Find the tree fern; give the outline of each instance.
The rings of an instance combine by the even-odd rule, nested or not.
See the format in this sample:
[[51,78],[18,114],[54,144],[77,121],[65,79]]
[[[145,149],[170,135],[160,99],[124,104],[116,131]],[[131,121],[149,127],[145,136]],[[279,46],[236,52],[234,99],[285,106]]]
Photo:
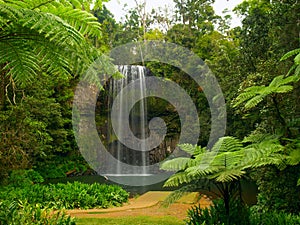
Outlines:
[[296,49],[291,51],[287,53],[283,56],[282,57],[280,60],[281,61],[283,61],[295,55],[296,55],[300,54],[300,48],[298,49]]
[[176,187],[180,186],[180,185],[185,183],[189,183],[194,180],[196,179],[194,178],[196,177],[192,176],[185,171],[181,171],[183,172],[178,172],[174,174],[164,183],[164,187]]
[[[82,74],[94,60],[100,56],[100,52],[91,45],[88,36],[95,36],[100,37],[100,25],[95,17],[88,12],[93,1],[85,0],[26,0],[22,1],[14,0],[1,1],[0,3],[0,47],[0,64],[5,66],[1,68],[2,73],[13,78],[17,84],[22,84],[32,80],[42,72],[46,72],[50,74],[68,77],[72,75]],[[112,64],[104,57],[104,61],[103,72],[107,67],[110,73]],[[101,1],[96,1],[96,4],[100,5]]]
[[[231,185],[238,185],[241,178],[245,176],[249,168],[253,168],[262,167],[268,165],[274,165],[283,170],[287,157],[283,155],[284,148],[279,141],[278,136],[266,135],[253,135],[243,141],[233,137],[225,137],[221,138],[216,142],[211,151],[204,149],[197,154],[194,154],[192,158],[182,158],[174,159],[164,162],[161,167],[163,169],[170,169],[173,171],[180,170],[173,175],[165,182],[164,186],[169,187],[177,187],[184,184],[183,188],[179,189],[170,199],[176,199],[176,196],[181,196],[181,192],[185,192],[191,188],[196,183],[201,180],[211,180],[220,189],[220,193],[228,205],[228,196],[234,196],[229,192],[239,190],[239,188],[232,188]],[[181,145],[181,148],[186,148],[188,152],[193,152],[190,145]],[[188,189],[184,189],[185,185],[187,185]]]
[[271,83],[267,86],[253,86],[246,89],[235,99],[235,102],[234,107],[236,107],[244,103],[244,108],[247,110],[255,107],[261,102],[268,96],[274,94],[278,94],[285,93],[289,92],[293,90],[293,86],[288,84],[296,81],[296,78],[292,76],[284,78],[285,77],[281,75],[274,78]]
[[180,157],[181,158],[177,158],[170,160],[167,161],[162,164],[161,169],[169,171],[177,171],[181,170],[186,169],[187,165],[188,167],[188,162],[192,159],[188,158]]
[[177,147],[181,147],[179,148],[191,155],[196,155],[205,151],[205,148],[203,148],[200,146],[189,144],[181,144]]
[[[244,103],[244,108],[247,110],[255,107],[261,102],[269,95],[280,94],[289,92],[293,90],[292,84],[299,81],[300,77],[300,49],[296,49],[289,52],[284,55],[281,59],[281,61],[285,60],[295,55],[296,55],[294,59],[294,64],[288,73],[287,76],[281,75],[275,77],[268,86],[252,86],[244,90],[234,101],[235,102],[233,106],[236,107]],[[291,74],[294,70],[294,74],[292,76]]]
[[163,202],[162,206],[167,207],[171,204],[175,202],[185,195],[190,194],[190,192],[197,190],[200,187],[196,184],[190,184],[182,187],[178,190],[173,191]]

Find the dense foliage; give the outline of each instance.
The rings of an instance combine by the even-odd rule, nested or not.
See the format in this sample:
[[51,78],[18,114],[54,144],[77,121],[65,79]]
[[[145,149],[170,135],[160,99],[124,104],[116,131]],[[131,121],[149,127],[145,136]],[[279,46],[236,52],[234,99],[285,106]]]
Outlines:
[[222,201],[218,200],[214,200],[213,205],[209,208],[201,208],[201,205],[195,206],[188,210],[188,214],[186,222],[187,225],[214,225],[219,224],[228,225],[232,224],[237,225],[250,225],[249,221],[249,217],[250,213],[249,208],[239,201],[232,201],[230,204],[230,215],[226,217],[226,210]]
[[65,215],[62,211],[60,211],[53,213],[53,211],[47,208],[43,207],[39,204],[33,205],[29,204],[25,201],[26,202],[18,201],[0,201],[0,224],[12,225],[33,225],[31,224],[40,225],[46,224],[53,225],[76,225],[75,220],[69,216]]
[[[108,59],[101,54],[101,50],[95,47],[91,40],[96,40],[101,38],[100,24],[95,16],[90,12],[92,2],[83,0],[75,1],[43,1],[37,0],[31,1],[10,1],[2,0],[0,4],[1,17],[0,22],[0,116],[1,147],[0,152],[0,179],[6,178],[11,170],[31,167],[35,165],[40,166],[56,160],[56,156],[63,157],[71,155],[78,156],[71,123],[71,112],[73,92],[78,78],[96,58],[102,57],[104,70],[111,73],[115,70],[111,65]],[[102,0],[98,0],[93,3],[94,9],[101,8]]]
[[[191,220],[196,220],[195,224],[209,221],[219,213],[223,224],[234,224],[231,213],[236,213],[232,200],[240,200],[240,182],[242,178],[252,179],[258,186],[257,204],[250,210],[250,224],[299,224],[299,218],[296,214],[300,211],[300,107],[299,103],[300,85],[300,72],[299,23],[300,5],[297,0],[284,1],[245,0],[233,10],[242,17],[242,26],[233,28],[230,24],[230,14],[222,17],[215,13],[212,5],[215,0],[174,0],[175,10],[161,9],[147,13],[144,9],[145,5],[137,3],[136,7],[128,9],[123,21],[117,22],[107,8],[102,6],[102,1],[78,0],[0,0],[0,183],[9,185],[1,188],[1,200],[8,200],[1,203],[1,209],[12,207],[11,219],[2,213],[3,223],[14,223],[10,220],[30,223],[30,217],[19,218],[23,214],[35,213],[40,217],[34,222],[43,221],[44,207],[61,208],[74,208],[107,207],[127,202],[128,194],[115,186],[88,185],[77,183],[72,184],[40,185],[46,179],[66,176],[70,173],[83,174],[90,169],[80,154],[74,138],[71,121],[74,90],[83,73],[95,59],[101,57],[105,73],[114,74],[115,70],[104,53],[119,45],[134,41],[159,40],[163,42],[172,42],[189,49],[203,59],[218,79],[227,103],[227,124],[226,137],[214,141],[214,145],[206,147],[211,130],[210,109],[203,90],[186,74],[175,67],[157,62],[143,62],[155,75],[176,82],[189,94],[198,110],[201,127],[201,135],[196,146],[187,144],[180,147],[192,156],[163,162],[162,168],[177,172],[166,182],[166,186],[177,186],[181,188],[169,198],[170,202],[190,190],[199,190],[205,184],[213,184],[218,190],[216,195],[224,201],[216,203],[210,211],[195,208],[189,212]],[[166,102],[154,98],[149,100],[149,120],[153,117],[161,117],[167,122],[169,138],[175,137],[180,131],[180,119],[172,106]],[[97,125],[104,123],[107,112],[103,110]],[[60,217],[62,222],[53,224],[72,224],[69,218]],[[105,100],[100,98],[97,105],[102,106]],[[99,81],[93,76],[93,83],[99,86]],[[35,210],[31,204],[38,204]]]
[[255,206],[250,208],[238,201],[231,202],[230,207],[230,215],[226,217],[226,210],[222,201],[218,200],[213,201],[213,205],[208,208],[201,208],[201,205],[195,206],[188,210],[188,213],[186,221],[186,225],[214,225],[218,224],[229,225],[229,224],[236,225],[290,225],[296,225],[300,224],[300,216],[282,212],[278,211],[268,212],[258,212]]
[[91,184],[87,184],[76,182],[73,183],[61,184],[62,183],[45,185],[39,184],[27,185],[20,187],[7,186],[1,188],[0,200],[13,202],[18,200],[33,205],[39,204],[54,209],[72,209],[79,208],[83,209],[94,208],[107,208],[113,206],[119,206],[128,201],[129,194],[118,186],[112,185],[102,185],[97,183]]

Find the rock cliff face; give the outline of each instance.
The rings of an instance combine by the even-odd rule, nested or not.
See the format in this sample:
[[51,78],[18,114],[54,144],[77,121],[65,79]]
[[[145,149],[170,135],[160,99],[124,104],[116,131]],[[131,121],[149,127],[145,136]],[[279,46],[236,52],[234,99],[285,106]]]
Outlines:
[[149,159],[151,164],[154,164],[162,161],[166,159],[176,148],[176,146],[178,142],[178,137],[174,136],[174,137],[165,138],[165,139],[158,147],[154,149],[149,152]]

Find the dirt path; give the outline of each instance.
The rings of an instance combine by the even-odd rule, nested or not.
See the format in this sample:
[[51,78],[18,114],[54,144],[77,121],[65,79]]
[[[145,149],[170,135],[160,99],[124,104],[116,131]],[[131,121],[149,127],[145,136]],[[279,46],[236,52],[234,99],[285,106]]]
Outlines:
[[113,217],[136,216],[156,216],[158,217],[167,215],[176,217],[180,219],[185,219],[187,214],[186,211],[194,205],[200,203],[201,206],[206,207],[210,205],[211,201],[203,196],[198,202],[198,193],[192,193],[182,198],[167,208],[161,206],[161,202],[172,192],[162,192],[152,191],[146,193],[138,198],[130,199],[128,203],[122,207],[118,207],[106,209],[77,210],[68,210],[66,213],[74,217],[83,218],[109,218]]

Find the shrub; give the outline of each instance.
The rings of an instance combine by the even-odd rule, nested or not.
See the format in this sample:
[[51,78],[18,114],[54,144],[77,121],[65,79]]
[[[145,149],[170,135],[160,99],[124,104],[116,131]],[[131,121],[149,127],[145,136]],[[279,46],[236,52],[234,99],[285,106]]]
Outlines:
[[7,225],[42,225],[46,224],[51,225],[76,225],[75,220],[69,216],[65,215],[62,211],[60,211],[53,213],[50,209],[46,208],[42,208],[40,204],[31,205],[26,202],[18,201],[5,201],[0,203],[0,224]]
[[298,166],[288,167],[285,170],[281,171],[276,168],[272,167],[266,167],[259,170],[251,174],[258,186],[259,193],[257,197],[258,201],[257,206],[261,212],[265,212],[270,211],[270,212],[277,211],[289,213],[298,213],[300,210],[300,196],[299,194],[300,190],[300,186],[297,186],[297,182],[299,178],[300,166],[299,164]]
[[188,210],[188,217],[186,221],[186,225],[214,225],[218,224],[231,225],[250,225],[249,218],[249,209],[243,204],[239,201],[230,201],[230,211],[229,218],[227,217],[225,208],[223,200],[214,200],[213,205],[209,208],[201,209],[200,206],[195,206]]
[[40,173],[45,180],[50,179],[63,178],[67,176],[66,173],[70,171],[75,170],[76,172],[74,173],[82,174],[87,171],[88,167],[87,163],[83,160],[80,158],[69,158],[63,159],[60,157],[55,157],[50,161],[39,163],[37,167],[38,172]]
[[16,170],[12,171],[8,179],[8,183],[12,186],[17,187],[21,187],[34,184],[36,183],[40,183],[44,182],[44,180],[43,178],[38,172],[31,169],[29,170]]
[[113,206],[120,206],[124,203],[128,201],[129,194],[124,190],[120,187],[116,185],[105,185],[97,183],[91,184],[86,184],[78,182],[62,184],[61,183],[55,184],[50,184],[46,185],[36,184],[28,186],[24,186],[23,188],[17,188],[12,186],[2,187],[0,194],[0,199],[4,200],[17,201],[17,200],[26,201],[30,204],[41,204],[48,207],[55,209],[68,209],[81,208],[85,209],[92,208],[107,208]]
[[263,213],[259,212],[257,205],[251,208],[250,220],[251,224],[252,225],[300,225],[300,217],[299,215],[295,215],[288,213],[275,211],[271,212],[265,212]]

